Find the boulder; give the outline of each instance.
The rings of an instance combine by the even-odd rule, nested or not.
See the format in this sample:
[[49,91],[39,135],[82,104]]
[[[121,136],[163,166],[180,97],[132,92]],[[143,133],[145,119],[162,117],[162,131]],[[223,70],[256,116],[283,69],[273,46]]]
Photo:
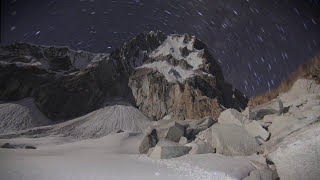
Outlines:
[[254,120],[260,120],[264,118],[267,115],[274,115],[272,114],[278,115],[282,114],[284,112],[284,108],[283,103],[280,99],[275,99],[273,100],[258,106],[252,109],[252,110],[255,114]]
[[149,149],[155,146],[158,142],[158,138],[156,130],[149,127],[145,132],[139,147],[139,151],[141,154],[145,154],[148,153]]
[[253,110],[252,112],[252,109],[250,107],[246,107],[246,109],[240,113],[250,120],[253,120],[255,118],[256,114]]
[[215,123],[217,122],[216,120],[211,117],[207,116],[208,117],[205,117],[200,120],[196,120],[189,123],[187,128],[186,129],[186,137],[189,139],[195,139],[196,135],[200,132],[210,127]]
[[249,123],[249,120],[243,115],[235,109],[228,109],[224,111],[219,115],[218,122],[221,124],[231,124],[241,126],[247,123]]
[[[288,135],[295,131],[304,127],[309,124],[314,122],[315,120],[316,122],[319,117],[320,116],[315,113],[314,116],[307,117],[305,116],[312,115],[312,114],[311,110],[308,115],[307,113],[302,119],[300,117],[292,116],[280,116],[274,117],[274,118],[271,125],[270,125],[268,129],[271,134],[271,139],[279,138],[283,138]],[[304,114],[300,113],[298,114],[302,115]]]
[[202,140],[198,139],[196,139],[196,140],[190,143],[185,145],[185,146],[190,147],[191,147],[191,151],[190,149],[189,154],[200,154],[215,153],[215,149],[211,146],[211,144],[203,142]]
[[216,153],[218,153],[229,156],[248,156],[253,154],[257,152],[257,149],[259,145],[255,138],[249,135],[249,133],[245,130],[243,126],[239,126],[230,124],[215,124],[212,128],[212,141],[211,143],[212,147],[216,148]]
[[270,135],[270,133],[263,128],[258,122],[254,120],[250,124],[246,124],[244,127],[249,134],[251,136],[259,140],[262,139],[263,141],[267,141]]
[[179,144],[184,145],[188,143],[188,139],[185,137],[181,137],[179,141]]
[[243,179],[244,180],[272,180],[273,178],[273,171],[269,169],[265,168],[266,169],[259,170],[255,170],[251,172],[249,176]]
[[275,165],[279,176],[281,180],[302,180],[300,179],[308,180],[319,179],[320,175],[320,155],[318,150],[320,149],[320,123],[318,122],[306,127],[293,133],[288,136],[279,144],[272,150],[268,157]]
[[158,126],[153,127],[156,129],[157,135],[159,139],[167,139],[175,142],[179,142],[180,139],[183,135],[184,137],[184,126],[179,123],[175,121],[176,122],[171,122],[167,124],[163,124]]
[[139,147],[139,152],[142,154],[146,154],[151,147],[155,147],[159,140],[164,139],[171,140],[169,141],[179,142],[180,138],[184,135],[184,126],[179,123],[175,121],[174,122],[167,120],[152,126],[147,128],[148,129],[144,132],[144,136]]
[[191,147],[183,146],[178,143],[166,140],[167,139],[161,139],[157,144],[150,155],[150,158],[155,159],[168,159],[182,156],[188,153],[191,149]]

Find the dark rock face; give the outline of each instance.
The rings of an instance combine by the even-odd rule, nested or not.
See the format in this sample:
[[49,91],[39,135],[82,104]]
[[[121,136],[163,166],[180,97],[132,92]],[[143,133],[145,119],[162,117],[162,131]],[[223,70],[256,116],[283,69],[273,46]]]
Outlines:
[[[182,36],[178,35],[167,36],[161,32],[141,33],[110,54],[96,54],[80,51],[74,51],[67,48],[35,46],[30,44],[22,43],[0,47],[0,101],[6,101],[17,100],[28,97],[33,97],[38,108],[49,118],[53,120],[65,120],[85,114],[98,108],[109,101],[120,98],[130,102],[138,107],[146,115],[155,121],[168,115],[180,119],[200,119],[206,116],[218,117],[221,111],[221,105],[228,108],[243,109],[247,103],[247,98],[240,92],[224,81],[223,75],[220,67],[209,53],[205,44],[193,36],[186,34]],[[171,68],[167,74],[152,67],[143,67],[155,63],[162,63],[166,61]],[[171,76],[177,80],[169,81],[166,76]],[[166,49],[168,45],[173,46]]]
[[[62,64],[69,64],[70,66],[71,61],[67,61],[66,57],[47,60],[55,64],[48,69],[38,66],[27,64],[22,65],[14,63],[0,63],[0,100],[17,100],[28,97],[34,97],[36,105],[47,117],[53,120],[63,120],[79,116],[94,110],[104,103],[106,99],[110,99],[117,97],[129,98],[130,94],[128,87],[128,73],[122,70],[123,66],[118,66],[114,60],[108,56],[102,56],[99,62],[95,62],[89,67],[82,69],[78,69],[74,67],[70,70],[64,71],[67,66]],[[13,55],[20,56],[15,50],[12,54]],[[32,50],[36,51],[34,46],[29,45]],[[43,51],[40,47],[37,51]],[[18,44],[13,47],[19,48]],[[24,49],[26,45],[22,43]],[[63,71],[63,75],[59,73]],[[37,57],[37,54],[32,57]]]

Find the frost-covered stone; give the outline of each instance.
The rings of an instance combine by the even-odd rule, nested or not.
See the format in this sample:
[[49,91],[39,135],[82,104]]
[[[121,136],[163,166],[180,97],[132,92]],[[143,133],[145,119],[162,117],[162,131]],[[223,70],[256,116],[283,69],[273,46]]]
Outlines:
[[259,145],[256,140],[256,139],[249,135],[249,133],[245,130],[243,126],[239,126],[230,124],[215,124],[212,128],[212,147],[216,148],[216,153],[218,153],[229,156],[248,156],[253,154],[257,152],[257,149]]
[[168,159],[182,156],[188,153],[191,149],[191,147],[184,146],[179,144],[179,143],[174,142],[163,139],[164,140],[160,140],[154,148],[151,154],[150,153],[150,158],[155,159]]
[[145,132],[139,147],[139,151],[141,154],[145,154],[148,153],[149,149],[155,146],[158,142],[158,138],[156,130],[149,127]]
[[190,143],[185,145],[186,146],[191,147],[191,151],[190,149],[189,154],[202,154],[211,153],[215,153],[215,150],[210,143],[206,143],[199,139],[196,139],[196,140]]
[[184,126],[177,122],[172,122],[158,126],[153,127],[156,129],[157,135],[159,139],[167,139],[175,142],[179,142],[180,139],[183,135],[184,137]]
[[246,117],[236,110],[234,109],[228,109],[224,111],[219,115],[218,122],[221,124],[232,124],[236,125],[241,126],[245,124],[250,122]]
[[245,107],[247,108],[245,110],[241,112],[244,116],[250,120],[254,119],[256,115],[256,113],[252,111],[253,110],[249,107]]
[[202,131],[210,127],[215,123],[217,122],[216,120],[211,117],[205,117],[200,120],[196,120],[189,123],[187,128],[186,129],[186,137],[188,137],[190,139],[194,139],[197,134]]
[[243,179],[244,180],[270,180],[274,179],[273,176],[273,171],[269,169],[265,168],[267,169],[257,170],[255,170],[251,172],[249,176]]
[[185,137],[181,137],[179,141],[179,144],[184,145],[188,143],[188,139]]
[[320,123],[318,122],[295,132],[286,137],[281,143],[277,145],[274,149],[268,156],[275,165],[279,176],[281,180],[286,180],[317,179],[320,177],[320,155],[317,150],[320,149]]
[[250,136],[254,137],[255,138],[260,139],[260,138],[264,141],[266,141],[269,137],[270,133],[263,128],[258,122],[254,120],[250,123],[245,125],[244,128],[246,129]]

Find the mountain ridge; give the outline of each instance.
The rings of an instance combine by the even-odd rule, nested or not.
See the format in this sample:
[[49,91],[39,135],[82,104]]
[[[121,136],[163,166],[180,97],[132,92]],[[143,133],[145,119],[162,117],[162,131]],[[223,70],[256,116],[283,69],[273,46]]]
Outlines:
[[[197,119],[207,115],[217,117],[222,110],[221,106],[235,108],[239,110],[245,107],[247,99],[242,93],[234,88],[224,80],[221,68],[210,54],[205,44],[195,37],[188,34],[180,35],[166,35],[160,31],[147,33],[141,33],[131,40],[124,43],[122,47],[118,48],[109,54],[95,54],[83,51],[75,51],[65,47],[56,48],[52,47],[29,45],[25,43],[20,43],[1,47],[0,52],[1,85],[0,90],[1,94],[0,99],[4,101],[33,97],[37,106],[50,120],[65,120],[83,115],[99,108],[107,101],[120,97],[137,107],[151,119],[158,120],[170,114],[180,119]],[[161,80],[162,84],[152,81],[149,85],[154,93],[152,97],[139,84],[144,77],[146,69],[155,71]],[[176,104],[173,98],[179,96],[184,100]],[[179,86],[181,91],[175,91]],[[79,57],[81,62],[76,62]],[[150,73],[149,79],[153,79]],[[199,112],[203,109],[207,109],[203,112]]]

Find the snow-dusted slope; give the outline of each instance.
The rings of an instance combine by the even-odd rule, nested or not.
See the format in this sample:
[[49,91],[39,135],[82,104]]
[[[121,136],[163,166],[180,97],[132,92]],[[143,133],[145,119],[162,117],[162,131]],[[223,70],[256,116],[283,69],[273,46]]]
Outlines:
[[95,138],[104,136],[109,134],[115,131],[122,130],[134,132],[143,132],[150,124],[150,120],[146,116],[133,106],[129,105],[110,105],[112,106],[107,106],[80,117],[61,123],[49,126],[46,126],[14,133],[17,136],[22,135],[34,135],[39,137],[50,136],[66,136],[75,138],[80,139]]
[[116,130],[124,130],[138,132],[143,132],[143,130],[149,126],[149,119],[145,116],[137,109],[129,105],[114,105],[102,108],[92,112],[84,116],[68,121],[64,123],[58,124],[49,132],[56,134],[63,134],[78,138],[86,138],[101,137],[106,135]]
[[52,122],[42,114],[38,109],[34,103],[34,100],[31,98],[27,98],[19,101],[3,103],[0,104],[0,134],[3,133],[8,133],[12,132],[31,128],[50,124]]

